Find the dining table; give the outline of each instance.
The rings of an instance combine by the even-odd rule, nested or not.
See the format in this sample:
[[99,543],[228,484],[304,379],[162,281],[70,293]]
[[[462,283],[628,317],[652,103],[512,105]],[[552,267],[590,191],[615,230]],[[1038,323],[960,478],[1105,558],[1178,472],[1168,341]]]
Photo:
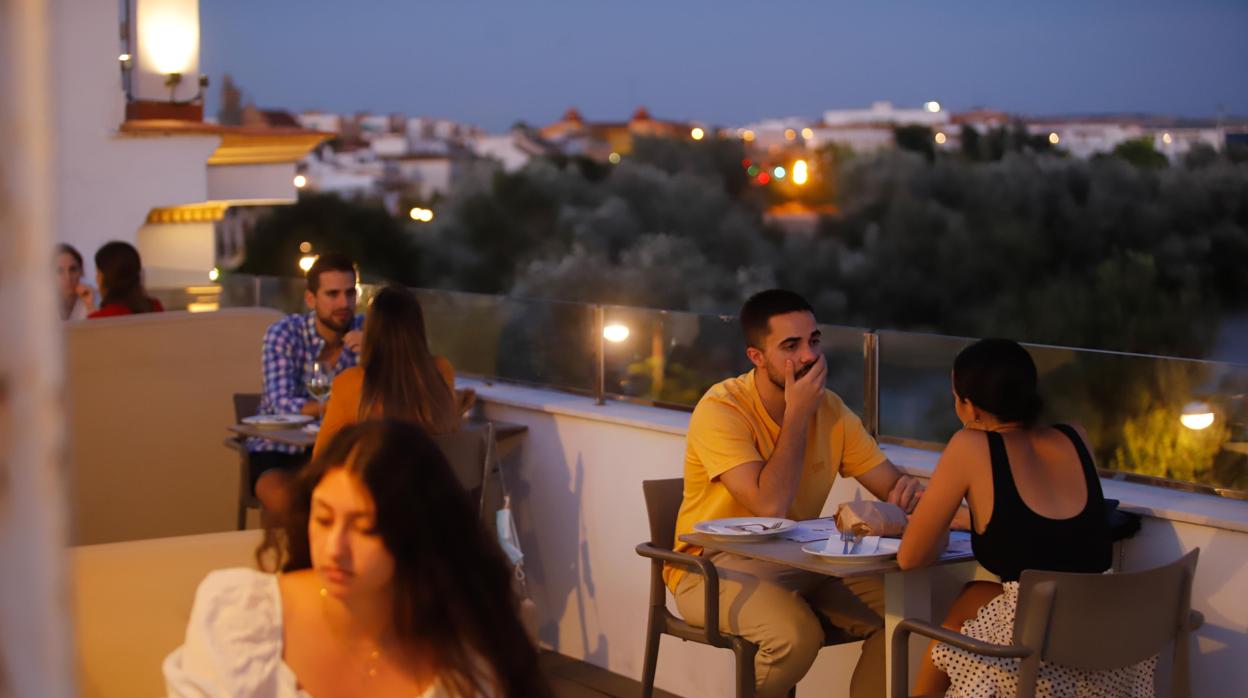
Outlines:
[[[895,556],[884,559],[848,561],[817,556],[802,550],[803,546],[822,539],[816,537],[821,527],[836,538],[832,545],[841,546],[839,536],[828,518],[798,523],[806,528],[807,534],[788,535],[782,534],[745,540],[695,533],[681,535],[679,539],[709,551],[725,552],[833,577],[846,578],[867,575],[879,575],[883,577],[885,595],[884,608],[886,695],[891,695],[892,655],[891,638],[897,623],[906,618],[933,619],[934,575],[940,567],[958,582],[974,579],[994,579],[979,567],[970,548],[969,534],[955,534],[947,551],[930,566],[906,570],[900,569]],[[915,645],[910,652],[910,676],[914,676],[922,656]],[[912,642],[926,642],[925,638],[913,637]]]
[[[298,427],[267,427],[238,423],[227,427],[229,431],[244,437],[252,437],[303,448],[312,448],[317,438],[317,431]],[[497,420],[487,420],[475,418],[465,421],[465,426],[481,425],[487,422],[493,423],[496,437],[500,444],[528,431],[527,425]]]

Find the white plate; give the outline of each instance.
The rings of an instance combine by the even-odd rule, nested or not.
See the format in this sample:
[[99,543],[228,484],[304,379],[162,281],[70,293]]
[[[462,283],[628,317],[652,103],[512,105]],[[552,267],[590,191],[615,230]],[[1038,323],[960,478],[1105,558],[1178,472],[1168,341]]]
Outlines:
[[269,415],[256,415],[248,417],[242,419],[242,423],[252,426],[264,428],[285,428],[298,427],[313,421],[312,417],[308,415],[296,414],[289,414]]
[[868,562],[888,559],[896,555],[900,544],[900,539],[871,536],[864,537],[859,547],[859,552],[855,554],[842,554],[843,544],[839,536],[827,541],[816,541],[803,546],[802,550],[807,553],[828,559],[843,562]]
[[737,517],[710,520],[697,523],[693,527],[696,532],[720,538],[739,540],[761,539],[791,530],[797,525],[795,521],[783,518],[761,517]]

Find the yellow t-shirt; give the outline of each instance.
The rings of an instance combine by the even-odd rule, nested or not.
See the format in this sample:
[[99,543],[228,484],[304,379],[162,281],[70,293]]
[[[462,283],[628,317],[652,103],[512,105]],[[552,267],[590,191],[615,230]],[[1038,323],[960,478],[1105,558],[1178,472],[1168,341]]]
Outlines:
[[[684,470],[684,494],[676,525],[675,551],[700,555],[702,548],[679,541],[679,536],[693,532],[694,524],[711,519],[750,516],[750,511],[737,502],[718,478],[730,469],[748,462],[766,462],[774,451],[781,428],[766,411],[755,383],[755,372],[751,371],[715,385],[700,400],[691,417],[688,431]],[[883,462],[887,458],[863,427],[860,419],[831,390],[825,390],[823,400],[808,426],[802,473],[796,497],[786,516],[796,520],[818,518],[836,476],[858,477]],[[674,591],[684,572],[682,568],[667,565],[663,574],[668,587]]]

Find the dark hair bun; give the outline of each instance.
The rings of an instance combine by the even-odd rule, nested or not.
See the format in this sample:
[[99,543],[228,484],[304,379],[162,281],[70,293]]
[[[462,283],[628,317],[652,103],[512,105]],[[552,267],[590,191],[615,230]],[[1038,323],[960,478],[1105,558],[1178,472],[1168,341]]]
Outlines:
[[964,349],[956,358],[954,364],[954,387],[959,397],[965,399],[1004,422],[1021,422],[1029,425],[1038,418],[1043,408],[1043,402],[1037,392],[1037,372],[1032,356],[1020,345],[1010,339],[983,339]]

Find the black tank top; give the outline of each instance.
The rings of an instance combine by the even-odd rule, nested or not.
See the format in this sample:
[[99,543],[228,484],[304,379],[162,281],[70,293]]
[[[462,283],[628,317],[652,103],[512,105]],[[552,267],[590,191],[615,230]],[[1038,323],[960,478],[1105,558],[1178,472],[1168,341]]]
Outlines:
[[1082,512],[1068,519],[1052,519],[1033,512],[1021,499],[1012,476],[1004,440],[999,433],[986,432],[990,449],[993,481],[993,509],[991,518],[983,534],[972,532],[973,551],[979,563],[1004,581],[1017,581],[1024,569],[1093,573],[1102,572],[1110,567],[1112,560],[1112,543],[1104,508],[1104,498],[1092,459],[1083,441],[1069,425],[1053,425],[1072,441],[1079,456],[1086,484],[1087,500]]

